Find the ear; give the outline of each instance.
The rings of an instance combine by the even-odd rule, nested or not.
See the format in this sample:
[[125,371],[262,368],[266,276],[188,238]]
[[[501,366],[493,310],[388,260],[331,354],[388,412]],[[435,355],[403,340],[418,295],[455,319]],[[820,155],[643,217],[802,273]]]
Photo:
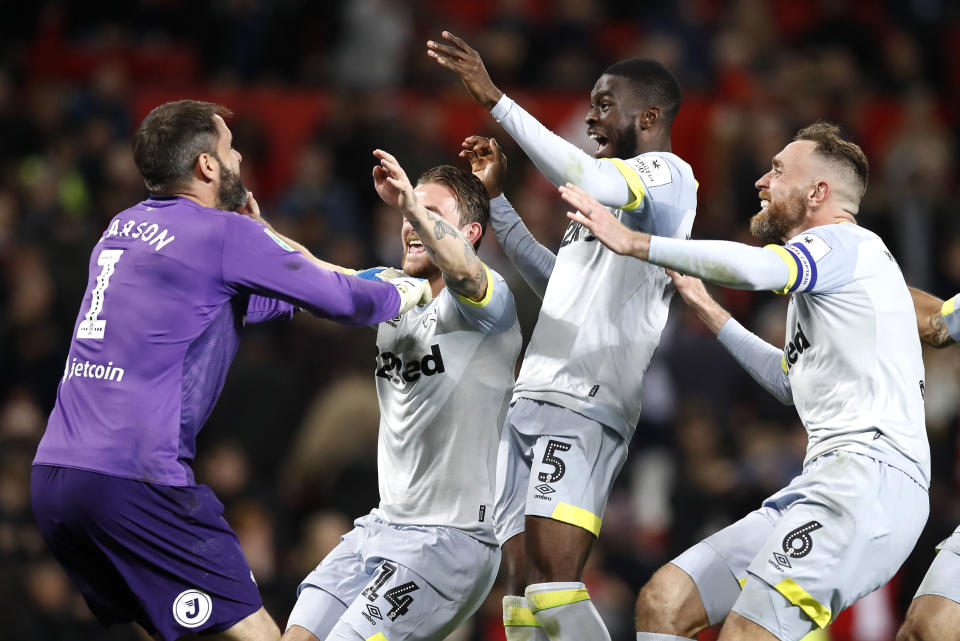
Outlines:
[[460,229],[472,247],[483,234],[483,228],[480,223],[475,221],[469,223]]
[[214,182],[218,174],[219,165],[213,155],[209,153],[204,152],[199,154],[195,162],[195,174],[198,179],[206,183]]
[[637,117],[637,125],[640,130],[645,130],[653,127],[660,121],[662,114],[660,108],[655,106],[649,106],[639,113]]
[[819,180],[812,185],[808,193],[808,204],[811,209],[822,206],[826,200],[830,197],[831,191],[829,184],[825,181]]

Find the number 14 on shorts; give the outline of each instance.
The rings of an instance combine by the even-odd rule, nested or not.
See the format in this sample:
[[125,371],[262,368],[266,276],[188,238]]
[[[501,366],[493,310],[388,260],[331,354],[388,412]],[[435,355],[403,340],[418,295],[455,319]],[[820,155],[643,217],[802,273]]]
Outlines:
[[[383,597],[392,608],[386,614],[387,618],[392,621],[407,613],[415,598],[408,594],[421,589],[415,582],[411,581],[392,588],[383,593]],[[390,562],[384,562],[381,566],[378,574],[373,583],[361,592],[362,596],[373,602],[379,598],[379,591],[383,586],[397,571],[397,566]]]

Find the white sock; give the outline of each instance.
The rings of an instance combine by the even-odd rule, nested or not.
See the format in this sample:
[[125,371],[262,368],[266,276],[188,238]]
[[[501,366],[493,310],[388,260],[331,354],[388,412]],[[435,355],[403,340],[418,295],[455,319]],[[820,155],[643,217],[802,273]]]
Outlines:
[[526,599],[521,596],[504,596],[503,601],[503,620],[507,641],[548,641],[547,637],[529,608]]
[[643,632],[636,632],[636,641],[691,641],[689,638],[666,634]]
[[593,604],[583,583],[544,583],[531,585],[526,588],[525,595],[530,608],[550,641],[611,641],[611,637]]

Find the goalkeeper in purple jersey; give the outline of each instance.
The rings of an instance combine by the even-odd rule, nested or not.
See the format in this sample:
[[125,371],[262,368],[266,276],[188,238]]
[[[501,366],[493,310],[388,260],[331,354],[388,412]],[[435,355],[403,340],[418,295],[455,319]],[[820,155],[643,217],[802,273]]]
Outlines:
[[165,641],[200,632],[224,639],[278,639],[280,631],[265,610],[237,538],[222,516],[223,507],[207,486],[196,485],[190,465],[195,455],[195,439],[217,400],[246,323],[291,316],[297,308],[350,325],[371,325],[390,319],[429,299],[427,282],[405,277],[389,282],[362,280],[316,258],[298,244],[274,231],[260,219],[259,208],[239,178],[240,153],[233,149],[227,108],[209,103],[186,100],[157,106],[143,121],[134,135],[134,157],[151,197],[114,217],[90,256],[88,284],[77,319],[55,405],[35,458],[31,481],[33,509],[46,541],[102,624],[133,621]]

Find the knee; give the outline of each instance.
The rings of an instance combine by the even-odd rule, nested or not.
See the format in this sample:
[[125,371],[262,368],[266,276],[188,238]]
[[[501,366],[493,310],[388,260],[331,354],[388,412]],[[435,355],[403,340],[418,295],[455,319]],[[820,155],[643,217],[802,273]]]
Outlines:
[[695,585],[688,575],[674,565],[667,565],[657,571],[639,593],[636,603],[636,629],[639,631],[695,638],[697,634],[708,626],[707,616]]
[[922,623],[912,617],[908,617],[899,630],[896,636],[896,641],[931,641],[924,633]]

